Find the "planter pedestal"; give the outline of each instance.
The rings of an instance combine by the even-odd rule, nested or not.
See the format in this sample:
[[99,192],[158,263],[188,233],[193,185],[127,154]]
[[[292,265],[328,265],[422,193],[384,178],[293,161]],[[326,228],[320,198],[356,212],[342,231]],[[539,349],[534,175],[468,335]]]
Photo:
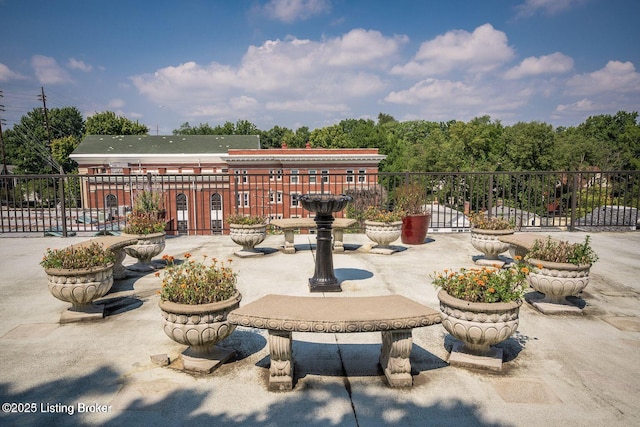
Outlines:
[[483,253],[483,256],[472,257],[474,261],[477,265],[486,266],[492,266],[501,268],[507,263],[506,259],[498,255],[510,249],[510,244],[501,242],[498,237],[514,234],[514,230],[489,230],[472,228],[471,233],[471,243],[474,248]]
[[225,339],[235,330],[236,326],[231,324],[227,320],[227,315],[233,310],[238,308],[242,297],[237,291],[234,296],[227,300],[214,303],[195,305],[179,304],[160,300],[159,304],[162,314],[162,322],[164,331],[173,341],[189,346],[181,355],[184,370],[202,373],[210,373],[227,361],[236,353],[232,350],[219,347],[215,345]]
[[264,255],[264,252],[255,249],[255,246],[263,242],[266,236],[266,224],[244,225],[246,224],[230,224],[230,237],[234,243],[243,246],[241,250],[235,252],[234,255],[242,258],[258,256]]
[[588,285],[589,279],[590,265],[577,265],[566,263],[557,263],[531,259],[529,261],[533,271],[527,276],[527,280],[532,288],[543,295],[542,297],[530,297],[526,300],[544,314],[582,314],[582,308],[568,299],[577,295]]

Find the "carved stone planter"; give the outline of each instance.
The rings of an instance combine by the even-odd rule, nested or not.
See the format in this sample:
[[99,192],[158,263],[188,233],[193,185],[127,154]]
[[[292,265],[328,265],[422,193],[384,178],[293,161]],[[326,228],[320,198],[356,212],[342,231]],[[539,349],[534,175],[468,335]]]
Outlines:
[[396,251],[389,245],[393,242],[400,238],[402,230],[402,221],[398,221],[389,223],[370,221],[366,220],[365,223],[365,235],[377,245],[370,251],[373,253],[390,254]]
[[48,289],[54,297],[62,301],[71,303],[72,307],[61,314],[60,323],[99,319],[104,318],[104,306],[92,303],[97,299],[105,295],[111,288],[113,284],[113,263],[107,266],[84,269],[45,269],[48,279]]
[[233,350],[223,349],[215,345],[225,339],[235,330],[236,326],[227,322],[227,314],[238,307],[242,297],[238,291],[234,296],[227,300],[209,304],[193,305],[180,304],[162,300],[158,303],[162,313],[162,320],[164,332],[173,340],[181,344],[190,346],[182,354],[183,365],[185,370],[210,373],[233,356]]
[[259,255],[263,255],[264,253],[255,249],[255,246],[263,242],[266,236],[266,224],[249,225],[235,224],[230,224],[230,237],[233,241],[235,243],[243,247],[241,250],[235,253],[237,256],[244,257]]
[[[157,233],[154,233],[142,235],[131,235],[137,237],[137,244],[127,246],[123,249],[128,255],[137,259],[137,263],[130,266],[128,268],[135,271],[146,272],[154,270],[156,269],[152,263],[152,258],[160,254],[165,248],[165,232],[161,232]],[[128,235],[123,233],[126,237]]]
[[517,329],[519,322],[519,308],[523,302],[519,301],[504,303],[475,303],[462,300],[453,297],[443,290],[438,293],[442,315],[442,325],[451,335],[461,341],[454,344],[450,357],[449,364],[453,365],[500,371],[502,367],[502,360],[503,352],[501,348],[490,347],[509,338]]
[[535,308],[546,314],[551,314],[574,313],[579,314],[583,311],[566,298],[572,296],[577,296],[589,283],[590,264],[578,265],[567,263],[559,263],[544,261],[529,258],[528,263],[532,266],[531,273],[526,277],[531,288],[545,295],[542,299],[531,299],[530,301]]
[[510,246],[508,243],[504,243],[499,240],[499,237],[514,234],[515,230],[511,229],[503,230],[489,230],[473,228],[471,230],[471,245],[477,250],[483,253],[482,257],[474,258],[475,263],[481,265],[488,265],[501,267],[505,264],[504,260],[500,259],[499,254],[509,250]]

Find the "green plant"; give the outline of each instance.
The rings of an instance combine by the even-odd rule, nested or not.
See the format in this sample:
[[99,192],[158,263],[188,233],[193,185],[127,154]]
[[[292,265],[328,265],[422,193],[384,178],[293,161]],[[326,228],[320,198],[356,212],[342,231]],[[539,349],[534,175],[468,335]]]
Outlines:
[[228,224],[249,225],[259,225],[266,224],[266,219],[264,216],[256,215],[252,215],[246,216],[239,214],[235,214],[233,215],[229,215],[226,219]]
[[364,220],[373,221],[373,222],[390,223],[394,222],[401,221],[405,214],[403,211],[398,210],[390,211],[378,208],[374,206],[369,206],[364,210],[363,215]]
[[[230,266],[231,258],[226,265],[214,258],[206,265],[207,256],[203,255],[203,261],[196,261],[191,258],[191,254],[184,254],[185,260],[181,263],[177,264],[172,256],[166,255],[162,257],[167,263],[162,280],[162,287],[160,294],[161,300],[190,305],[213,303],[231,298],[236,292],[237,275]],[[156,276],[161,275],[157,271]]]
[[566,241],[560,241],[552,240],[550,236],[546,239],[536,239],[531,249],[527,255],[527,259],[534,259],[544,261],[562,263],[570,263],[576,265],[594,264],[598,259],[598,257],[590,244],[590,236],[586,236],[584,243],[576,243],[572,244]]
[[485,214],[481,212],[476,212],[469,215],[469,220],[473,228],[479,229],[490,230],[505,230],[514,228],[513,220],[507,220],[501,217],[494,216],[490,217]]
[[151,190],[141,190],[135,194],[134,198],[133,209],[132,207],[133,212],[158,212],[164,209],[164,195],[163,193]]
[[134,211],[129,214],[128,213],[126,226],[122,229],[124,233],[142,235],[163,232],[165,229],[166,225],[165,221],[159,219],[155,213],[151,212]]
[[85,269],[95,267],[103,267],[115,262],[115,256],[110,249],[106,249],[100,244],[93,242],[89,246],[73,247],[73,246],[61,249],[48,249],[39,265],[47,269]]
[[407,215],[419,215],[425,213],[425,205],[428,201],[428,199],[424,188],[416,183],[399,186],[395,191],[394,196],[395,204],[396,208],[402,211]]
[[529,273],[529,268],[521,263],[521,258],[517,257],[516,263],[507,269],[488,267],[473,269],[462,268],[458,272],[446,270],[432,274],[434,288],[440,287],[453,297],[471,302],[483,302],[487,303],[516,301],[524,297],[526,277]]

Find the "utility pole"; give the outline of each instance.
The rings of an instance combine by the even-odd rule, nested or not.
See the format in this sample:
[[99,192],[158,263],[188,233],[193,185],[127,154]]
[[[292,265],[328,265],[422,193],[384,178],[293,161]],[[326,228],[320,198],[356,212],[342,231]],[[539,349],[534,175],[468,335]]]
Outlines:
[[[59,199],[60,213],[62,224],[62,233],[65,238],[68,236],[67,225],[64,184],[64,171],[62,165],[58,165],[60,175],[58,188],[59,190]],[[52,144],[48,118],[48,113],[46,105],[46,98],[43,87],[41,87],[41,94],[40,98],[43,103],[43,109],[47,134],[49,155],[53,160],[52,151]]]

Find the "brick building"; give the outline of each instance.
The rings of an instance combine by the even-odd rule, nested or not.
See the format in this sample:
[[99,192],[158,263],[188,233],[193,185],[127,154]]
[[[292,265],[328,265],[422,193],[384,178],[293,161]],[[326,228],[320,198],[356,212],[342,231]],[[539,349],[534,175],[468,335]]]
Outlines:
[[340,149],[300,148],[260,149],[259,136],[229,136],[209,135],[187,136],[112,136],[90,135],[83,140],[70,157],[78,163],[80,175],[86,176],[82,190],[82,206],[107,210],[115,216],[123,216],[130,208],[136,191],[145,188],[165,192],[165,205],[171,230],[186,234],[207,224],[212,233],[222,233],[225,227],[225,217],[232,213],[257,214],[272,218],[304,217],[311,215],[300,206],[297,196],[301,194],[328,193],[339,194],[347,189],[375,186],[379,162],[385,158],[375,149]]

